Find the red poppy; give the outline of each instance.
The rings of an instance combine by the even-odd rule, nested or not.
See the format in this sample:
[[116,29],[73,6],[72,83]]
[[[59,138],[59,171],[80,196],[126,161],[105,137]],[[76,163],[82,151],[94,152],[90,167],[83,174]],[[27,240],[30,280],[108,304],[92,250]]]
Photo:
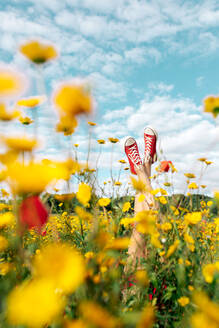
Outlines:
[[149,300],[152,301],[153,297],[153,295],[151,294],[149,294]]
[[160,172],[168,172],[171,167],[172,163],[171,161],[161,161],[160,166],[160,170],[159,168]]
[[46,208],[38,196],[31,196],[22,201],[19,210],[19,214],[20,222],[24,225],[28,227],[28,229],[35,228],[36,228],[41,231],[41,227],[47,222],[48,216],[48,212]]

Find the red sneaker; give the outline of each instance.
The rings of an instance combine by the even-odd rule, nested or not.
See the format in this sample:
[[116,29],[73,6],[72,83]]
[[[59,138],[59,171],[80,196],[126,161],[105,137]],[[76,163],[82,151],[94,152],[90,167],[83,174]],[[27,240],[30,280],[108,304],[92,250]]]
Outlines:
[[150,160],[151,157],[152,163],[156,162],[157,158],[156,147],[156,142],[158,138],[158,135],[155,129],[149,126],[144,129],[145,153],[145,159],[144,159],[146,162]]
[[136,175],[135,167],[134,166],[142,165],[142,162],[139,153],[137,144],[134,138],[129,137],[125,142],[125,152],[128,158],[130,166],[131,173]]

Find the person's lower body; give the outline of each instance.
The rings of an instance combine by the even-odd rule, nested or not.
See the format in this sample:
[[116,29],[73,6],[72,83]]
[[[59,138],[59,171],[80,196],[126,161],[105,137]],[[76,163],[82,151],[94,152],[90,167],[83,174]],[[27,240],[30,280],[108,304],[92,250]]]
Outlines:
[[[153,210],[157,210],[157,205],[151,192],[152,189],[150,177],[151,175],[151,165],[156,161],[157,157],[156,150],[157,133],[152,127],[147,127],[144,131],[144,138],[145,144],[144,159],[142,162],[140,157],[137,144],[134,138],[128,138],[125,143],[125,151],[129,161],[131,173],[136,174],[139,180],[142,181],[145,186],[145,191],[136,194],[135,198],[134,207],[134,215],[136,216],[138,212]],[[136,228],[136,223],[134,225],[130,241],[130,245],[128,249],[128,260],[124,271],[133,271],[136,269],[141,269],[141,261],[147,258],[147,248],[145,242],[145,238]],[[138,197],[143,194],[143,200]]]

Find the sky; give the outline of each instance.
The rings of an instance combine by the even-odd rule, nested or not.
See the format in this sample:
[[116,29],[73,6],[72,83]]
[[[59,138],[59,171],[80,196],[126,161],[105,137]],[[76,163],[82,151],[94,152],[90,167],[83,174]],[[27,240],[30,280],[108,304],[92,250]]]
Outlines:
[[[137,140],[142,156],[144,150],[143,135],[144,127],[151,124],[159,133],[158,152],[160,160],[170,160],[179,171],[172,177],[161,177],[161,179],[173,179],[176,192],[183,192],[187,181],[182,173],[193,172],[198,176],[197,183],[208,185],[204,193],[212,194],[218,187],[217,179],[219,156],[219,133],[218,122],[208,114],[203,112],[203,100],[207,95],[219,95],[218,72],[219,28],[219,2],[215,0],[180,0],[176,1],[168,0],[57,0],[0,0],[0,62],[12,65],[25,74],[30,82],[26,95],[30,96],[40,92],[48,94],[48,101],[39,110],[39,133],[44,145],[38,152],[39,156],[62,159],[69,153],[69,146],[74,153],[73,143],[80,144],[77,150],[79,160],[85,160],[87,155],[89,130],[85,119],[81,119],[71,145],[69,139],[53,135],[54,127],[57,117],[50,97],[59,83],[77,78],[83,78],[90,83],[96,104],[95,113],[87,119],[98,124],[92,128],[91,142],[90,165],[95,167],[100,148],[96,140],[101,138],[106,140],[98,163],[100,181],[108,180],[110,176],[111,151],[112,146],[107,140],[109,136],[119,138],[120,142],[114,145],[113,156],[113,172],[115,180],[119,176],[124,185],[129,181],[129,171],[120,170],[119,159],[126,159],[123,147],[126,136],[133,136]],[[37,38],[53,43],[59,51],[59,58],[44,67],[40,76],[18,51],[19,45],[24,41]],[[214,163],[208,167],[200,182],[201,163],[196,160],[203,156]],[[6,134],[22,132],[23,127],[1,125],[1,130]],[[33,127],[29,126],[26,132],[33,133]]]

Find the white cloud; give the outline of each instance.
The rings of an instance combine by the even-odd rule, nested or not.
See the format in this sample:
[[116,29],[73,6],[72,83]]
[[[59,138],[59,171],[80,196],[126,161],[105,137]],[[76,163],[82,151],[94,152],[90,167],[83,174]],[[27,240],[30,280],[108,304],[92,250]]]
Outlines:
[[172,91],[174,89],[174,85],[170,84],[172,85],[168,85],[162,82],[160,82],[156,83],[152,82],[148,84],[149,89],[150,89],[158,91],[162,93],[165,92],[165,93],[168,92]]

